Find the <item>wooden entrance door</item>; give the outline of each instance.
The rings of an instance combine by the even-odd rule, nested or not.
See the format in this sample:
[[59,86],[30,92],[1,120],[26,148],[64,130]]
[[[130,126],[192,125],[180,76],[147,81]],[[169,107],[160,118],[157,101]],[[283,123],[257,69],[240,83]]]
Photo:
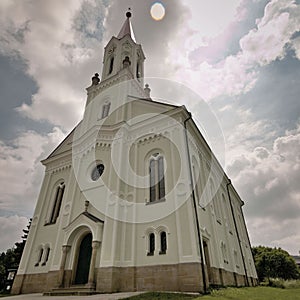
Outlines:
[[88,277],[89,273],[91,256],[92,252],[92,234],[90,233],[85,236],[81,242],[79,249],[78,259],[77,264],[75,280],[75,284],[86,284],[88,281]]

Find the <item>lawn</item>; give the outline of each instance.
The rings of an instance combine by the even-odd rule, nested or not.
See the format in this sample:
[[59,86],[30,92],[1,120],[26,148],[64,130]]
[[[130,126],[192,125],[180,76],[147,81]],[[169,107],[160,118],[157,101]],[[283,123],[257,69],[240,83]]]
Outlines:
[[285,289],[266,287],[254,287],[250,288],[230,288],[218,290],[214,290],[210,295],[208,295],[197,297],[183,294],[161,293],[156,292],[148,293],[128,298],[125,299],[129,300],[163,300],[167,299],[174,300],[192,300],[190,299],[199,300],[262,300],[300,300],[300,288],[293,288]]
[[211,300],[215,299],[222,300],[263,300],[300,300],[300,288],[289,289],[285,289],[268,287],[257,287],[253,288],[232,288],[224,289],[217,291],[213,291],[211,295],[206,295],[197,299],[206,300]]

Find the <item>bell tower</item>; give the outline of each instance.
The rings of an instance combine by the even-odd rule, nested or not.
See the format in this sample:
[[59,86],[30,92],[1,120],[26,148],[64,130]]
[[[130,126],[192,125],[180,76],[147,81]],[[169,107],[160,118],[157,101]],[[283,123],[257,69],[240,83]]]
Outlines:
[[127,71],[130,79],[136,79],[140,84],[143,88],[144,64],[145,56],[142,49],[141,45],[136,42],[132,28],[131,24],[130,19],[132,15],[129,10],[126,14],[126,19],[117,37],[112,37],[105,48],[103,61],[102,78],[101,82],[117,77],[123,70]]

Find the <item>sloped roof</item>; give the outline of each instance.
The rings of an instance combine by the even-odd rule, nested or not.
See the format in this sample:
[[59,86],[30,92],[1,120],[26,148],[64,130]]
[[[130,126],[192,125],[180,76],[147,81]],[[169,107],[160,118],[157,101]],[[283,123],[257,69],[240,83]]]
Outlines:
[[131,18],[127,17],[117,37],[118,39],[122,39],[124,36],[129,35],[136,44],[136,42],[134,34],[130,20],[130,19]]

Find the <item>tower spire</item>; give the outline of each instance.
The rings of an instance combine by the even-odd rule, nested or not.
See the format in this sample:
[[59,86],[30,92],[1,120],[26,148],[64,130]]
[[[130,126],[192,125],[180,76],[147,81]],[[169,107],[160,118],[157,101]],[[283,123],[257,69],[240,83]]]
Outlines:
[[136,44],[136,42],[134,34],[130,20],[132,14],[129,7],[129,9],[126,13],[126,19],[117,37],[118,39],[122,39],[125,35],[129,35]]

